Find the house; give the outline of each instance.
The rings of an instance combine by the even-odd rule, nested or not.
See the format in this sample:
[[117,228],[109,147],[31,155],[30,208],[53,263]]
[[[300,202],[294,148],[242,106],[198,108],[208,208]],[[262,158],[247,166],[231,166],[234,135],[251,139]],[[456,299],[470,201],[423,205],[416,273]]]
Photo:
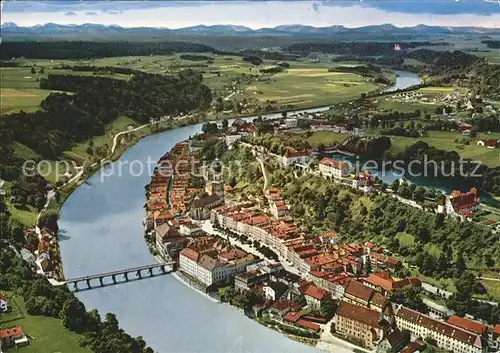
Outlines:
[[298,120],[295,118],[288,118],[284,120],[285,127],[288,128],[296,128],[298,124]]
[[242,135],[237,133],[232,133],[225,135],[224,140],[225,138],[226,145],[230,148],[240,139],[242,138]]
[[397,289],[403,288],[408,286],[421,287],[421,282],[418,278],[414,277],[409,277],[402,279],[396,280],[390,276],[387,272],[376,272],[371,274],[367,277],[362,280],[364,284],[370,287],[375,289],[385,295],[387,293]]
[[457,353],[482,353],[486,350],[481,336],[445,322],[440,321],[413,310],[400,305],[394,305],[393,310],[395,322],[397,326],[400,330],[408,330],[413,338],[430,338],[434,340],[439,348]]
[[309,151],[306,150],[298,151],[290,147],[287,147],[281,159],[284,167],[288,167],[293,165],[296,164],[306,164],[308,160],[310,155]]
[[453,190],[450,195],[446,200],[445,207],[446,212],[448,215],[457,216],[463,220],[467,217],[471,217],[474,213],[479,207],[479,201],[478,192],[476,188],[472,188],[467,192],[462,192],[458,190]]
[[35,255],[28,250],[24,248],[20,250],[20,252],[21,256],[25,262],[27,262],[29,266],[33,268],[36,267],[36,259]]
[[349,163],[343,161],[339,161],[325,157],[319,163],[319,171],[322,175],[326,176],[330,176],[336,178],[342,178],[346,177],[350,175],[350,170]]
[[0,330],[0,341],[1,343],[0,347],[9,348],[23,346],[27,345],[29,342],[26,336],[25,336],[21,327],[12,328]]
[[485,141],[485,144],[488,149],[494,149],[496,148],[498,144],[497,140],[490,139]]
[[496,324],[494,328],[492,333],[493,339],[498,340],[496,341],[500,341],[500,324]]
[[301,290],[303,294],[307,304],[309,307],[317,310],[321,308],[321,304],[327,299],[331,297],[330,293],[326,290],[315,285],[311,283]]
[[283,319],[287,312],[299,312],[301,308],[300,304],[298,302],[291,300],[281,300],[274,302],[268,310],[268,312],[271,316]]
[[283,283],[273,281],[269,281],[263,288],[266,300],[267,299],[269,299],[274,301],[277,300],[281,299],[282,296],[288,288],[288,286]]
[[7,312],[8,310],[8,304],[7,297],[3,295],[0,295],[0,312],[3,313]]
[[382,316],[382,314],[374,310],[373,310],[343,301],[340,302],[333,319],[335,331],[337,333],[361,342],[366,348],[372,348],[384,339],[390,325]]
[[184,223],[179,226],[179,230],[181,235],[190,236],[198,235],[198,234],[202,233],[202,228],[198,225],[192,222],[186,222],[188,223]]
[[244,291],[248,291],[255,287],[258,284],[266,282],[269,278],[269,273],[266,272],[259,269],[249,271],[247,266],[247,271],[240,273],[235,276],[235,289],[241,292]]
[[422,342],[418,341],[414,341],[407,345],[401,352],[402,353],[420,353],[424,352],[425,348],[426,348],[426,344]]
[[360,306],[372,309],[379,312],[383,312],[387,304],[387,300],[382,294],[367,286],[366,286],[360,282],[353,280],[351,280],[347,286],[342,300],[349,303]]
[[383,352],[391,352],[393,353],[400,352],[405,345],[404,337],[399,329],[395,328],[393,331],[387,332],[385,338],[379,343],[378,347],[378,351]]
[[372,190],[374,179],[373,180],[373,175],[369,172],[359,172],[355,177],[352,182],[352,187],[356,189],[361,189],[365,192],[371,192]]
[[170,258],[173,256],[168,251],[169,245],[175,240],[181,237],[181,235],[177,229],[173,227],[166,223],[165,223],[155,228],[155,234],[156,248],[159,253],[164,259]]
[[478,335],[483,336],[486,334],[487,330],[486,326],[478,322],[457,316],[458,315],[453,315],[448,318],[447,323],[451,324],[451,325],[459,327],[467,331],[474,333]]

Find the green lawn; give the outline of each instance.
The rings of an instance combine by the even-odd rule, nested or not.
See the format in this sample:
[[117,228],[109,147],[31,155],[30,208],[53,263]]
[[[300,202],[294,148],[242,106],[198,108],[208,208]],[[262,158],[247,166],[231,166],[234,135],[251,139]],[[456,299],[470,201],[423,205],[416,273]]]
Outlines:
[[80,347],[79,342],[83,339],[82,335],[76,334],[69,331],[64,327],[61,320],[54,318],[39,316],[33,316],[26,313],[23,298],[15,295],[9,296],[9,304],[11,308],[11,312],[2,316],[0,320],[0,327],[5,328],[21,326],[25,334],[29,337],[30,345],[17,349],[9,350],[9,352],[36,353],[91,353],[90,349]]
[[294,134],[290,134],[286,137],[291,140],[308,141],[311,146],[316,147],[322,144],[327,147],[335,145],[340,142],[348,138],[348,135],[327,131],[314,131],[308,137],[306,133]]
[[[481,146],[477,146],[477,141],[481,139],[500,139],[500,133],[494,133],[490,134],[478,133],[476,138],[470,138],[458,132],[440,131],[429,131],[428,137],[414,138],[389,135],[391,142],[390,152],[396,154],[404,151],[404,149],[418,141],[422,141],[436,148],[449,151],[455,151],[462,157],[476,161],[480,161],[490,167],[495,167],[500,166],[500,161],[498,149],[491,149]],[[378,130],[366,130],[370,134],[375,135],[379,134]],[[469,145],[464,143],[468,141]]]
[[427,114],[432,114],[438,105],[430,103],[413,103],[399,102],[390,100],[386,100],[382,97],[380,97],[377,104],[378,108],[396,111],[405,112],[412,112],[418,109],[422,112],[423,115]]
[[487,297],[492,296],[494,300],[499,301],[500,301],[500,281],[486,280],[482,279],[481,282],[485,287],[487,291],[487,295],[484,297],[489,298]]
[[[92,138],[94,151],[98,148],[108,144],[108,152],[112,148],[114,135],[121,131],[126,130],[128,126],[136,127],[140,125],[136,121],[124,116],[122,116],[105,126],[105,134],[100,136],[96,136]],[[88,141],[80,143],[74,145],[72,149],[63,153],[64,156],[70,159],[80,161],[88,161],[96,157],[88,154],[87,150],[89,146]]]
[[414,236],[410,234],[406,233],[398,233],[396,236],[396,237],[402,246],[409,247],[413,246],[415,242]]

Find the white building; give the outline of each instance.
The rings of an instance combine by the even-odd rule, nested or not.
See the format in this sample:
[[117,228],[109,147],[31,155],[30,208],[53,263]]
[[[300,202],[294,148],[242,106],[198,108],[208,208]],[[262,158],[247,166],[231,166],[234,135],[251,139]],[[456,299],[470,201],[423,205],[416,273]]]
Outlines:
[[237,142],[238,140],[242,138],[242,135],[237,133],[231,133],[233,134],[228,134],[224,137],[226,144],[229,148],[231,148],[233,144]]
[[400,330],[408,330],[413,338],[431,338],[435,340],[439,348],[457,353],[481,353],[485,352],[485,347],[480,336],[462,329],[456,326],[437,320],[413,310],[407,308],[400,305],[394,305],[394,315],[397,325]]
[[289,147],[287,148],[286,148],[285,152],[282,157],[282,164],[286,167],[293,166],[291,165],[298,164],[306,164],[308,160],[310,155],[308,151],[306,150],[301,151],[297,151],[294,149]]
[[286,118],[284,122],[286,128],[293,128],[297,127],[298,123],[297,119],[293,118]]
[[346,177],[350,175],[350,168],[348,163],[343,161],[339,161],[325,157],[319,163],[319,170],[323,176],[331,176],[335,178],[342,178]]

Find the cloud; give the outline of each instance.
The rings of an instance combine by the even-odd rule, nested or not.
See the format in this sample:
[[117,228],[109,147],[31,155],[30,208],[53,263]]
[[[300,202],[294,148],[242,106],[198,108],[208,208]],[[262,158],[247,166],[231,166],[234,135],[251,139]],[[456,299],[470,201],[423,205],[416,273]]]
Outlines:
[[77,16],[77,14],[75,12],[69,11],[65,13],[65,16]]
[[104,14],[113,15],[117,15],[125,13],[122,10],[116,11],[104,9],[102,12]]
[[98,13],[96,12],[86,12],[85,15],[90,16],[98,16]]
[[320,6],[320,4],[316,2],[315,1],[312,5],[312,7],[315,12],[319,12]]

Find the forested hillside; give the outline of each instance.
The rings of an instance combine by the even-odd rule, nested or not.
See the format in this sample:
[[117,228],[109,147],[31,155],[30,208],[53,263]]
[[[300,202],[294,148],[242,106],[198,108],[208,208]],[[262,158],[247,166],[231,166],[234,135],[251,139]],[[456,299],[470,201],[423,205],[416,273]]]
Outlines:
[[210,89],[202,83],[202,75],[186,70],[175,76],[166,76],[142,73],[134,76],[128,81],[89,76],[49,75],[47,80],[42,79],[40,83],[41,88],[70,91],[75,93],[51,93],[41,104],[42,109],[32,113],[20,112],[1,117],[0,124],[2,177],[8,180],[16,177],[12,167],[23,162],[16,158],[9,144],[14,141],[20,142],[47,158],[55,159],[65,150],[69,149],[73,144],[104,133],[104,125],[123,115],[130,117],[141,123],[147,123],[150,118],[158,118],[167,114],[176,114],[198,109],[204,109],[210,104],[212,97]]
[[208,45],[176,41],[164,42],[136,42],[132,43],[123,41],[104,42],[92,41],[94,42],[78,41],[64,41],[42,42],[26,41],[24,42],[6,42],[2,43],[2,51],[0,51],[0,59],[10,59],[14,57],[18,57],[44,59],[75,59],[96,58],[122,56],[137,56],[164,55],[181,52],[208,52],[217,53],[218,51]]

